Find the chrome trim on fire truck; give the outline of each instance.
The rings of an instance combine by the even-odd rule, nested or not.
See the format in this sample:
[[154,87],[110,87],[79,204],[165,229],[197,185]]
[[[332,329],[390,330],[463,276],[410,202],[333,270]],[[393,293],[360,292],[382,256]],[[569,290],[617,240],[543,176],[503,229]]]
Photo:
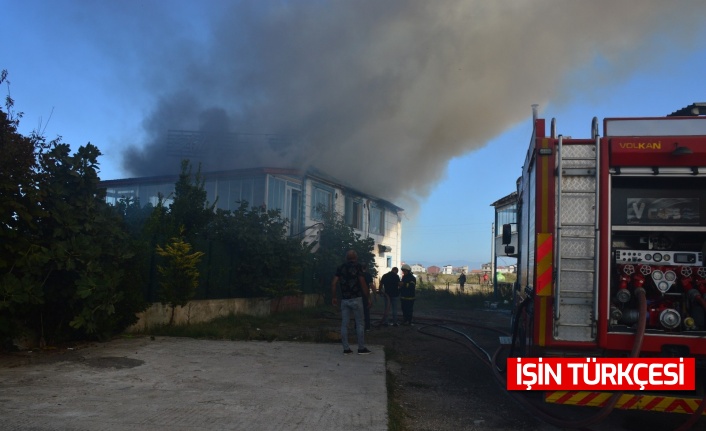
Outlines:
[[[565,176],[574,175],[578,175],[583,176],[590,175],[594,175],[596,174],[596,170],[591,168],[585,169],[587,168],[568,168],[566,169],[562,169],[562,175],[567,175]],[[592,192],[587,192],[590,193]]]
[[559,135],[557,147],[557,196],[558,198],[556,204],[556,231],[554,253],[555,282],[554,289],[555,300],[554,315],[555,322],[554,327],[554,336],[557,335],[556,321],[560,319],[560,295],[561,275],[561,269],[560,264],[561,260],[560,256],[561,244],[561,231],[562,227],[561,222],[561,203],[562,183],[561,179],[563,171],[562,166],[562,153],[563,135]]
[[609,171],[611,175],[630,176],[653,176],[658,175],[673,176],[706,176],[706,167],[700,167],[695,167],[612,167]]
[[600,137],[598,133],[598,119],[594,116],[594,132],[593,137],[595,140],[596,164],[595,187],[595,220],[594,259],[594,272],[593,317],[592,336],[595,338],[597,334],[597,325],[599,309],[599,287],[600,283],[599,276],[599,263],[601,255],[600,238],[600,225],[599,221],[600,207],[600,201],[599,197],[600,187],[600,173],[599,168],[601,159],[600,154]]
[[702,226],[647,226],[641,225],[637,226],[629,225],[615,225],[610,228],[614,231],[635,231],[642,232],[640,231],[659,232],[706,232],[706,227]]

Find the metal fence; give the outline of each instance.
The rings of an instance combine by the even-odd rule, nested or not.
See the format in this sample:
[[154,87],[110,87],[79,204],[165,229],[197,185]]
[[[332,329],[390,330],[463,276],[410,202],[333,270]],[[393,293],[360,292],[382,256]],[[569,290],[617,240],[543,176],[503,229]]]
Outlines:
[[[200,274],[198,287],[194,299],[219,299],[259,297],[257,286],[249,286],[239,281],[239,276],[234,268],[234,259],[221,243],[214,241],[205,241],[200,244],[196,244],[195,248],[204,253],[198,268]],[[160,282],[157,267],[159,263],[158,257],[153,246],[144,269],[135,268],[135,271],[140,271],[144,274],[135,274],[135,280],[143,280],[143,293],[146,300],[153,303],[159,301]],[[313,272],[309,265],[303,265],[304,268],[299,277],[298,288],[303,294],[320,293],[321,288],[315,279]]]

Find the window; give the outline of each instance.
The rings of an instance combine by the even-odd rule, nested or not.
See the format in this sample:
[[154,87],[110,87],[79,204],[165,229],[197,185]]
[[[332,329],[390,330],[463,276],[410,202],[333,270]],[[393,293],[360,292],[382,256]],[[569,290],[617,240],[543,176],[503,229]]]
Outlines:
[[301,216],[300,212],[301,200],[301,193],[299,189],[293,188],[288,187],[289,208],[289,225],[288,223],[289,234],[292,236],[299,234],[301,230]]
[[370,218],[370,225],[369,232],[372,234],[385,235],[384,220],[384,209],[372,204],[371,203],[369,216]]
[[312,195],[312,205],[311,218],[317,220],[323,220],[323,212],[327,212],[332,210],[332,190],[328,189],[324,189],[323,187],[317,185],[313,187]]
[[282,217],[286,217],[288,215],[284,213],[285,207],[285,191],[286,181],[273,177],[268,177],[268,191],[267,204],[268,210],[280,210]]
[[217,191],[217,181],[211,180],[207,180],[209,181],[204,181],[203,187],[206,192],[206,205],[210,205],[217,201],[218,196]]
[[141,207],[149,203],[154,206],[156,206],[158,202],[158,196],[161,194],[163,198],[163,202],[165,206],[169,206],[173,202],[174,184],[151,184],[147,185],[138,185],[138,192],[137,196],[139,199]]
[[355,229],[362,229],[362,202],[361,202],[350,197],[345,197],[345,220],[346,224]]
[[253,179],[249,178],[242,179],[236,179],[230,180],[226,185],[224,182],[224,187],[220,193],[224,198],[223,200],[219,199],[219,208],[228,209],[233,211],[237,210],[242,202],[247,202],[248,207],[252,207],[254,203],[253,183]]
[[498,209],[497,213],[498,221],[498,225],[502,226],[504,224],[509,224],[516,223],[516,215],[517,211],[516,204],[511,204],[513,205],[506,206]]
[[392,266],[392,257],[388,256],[386,260],[386,262],[387,268],[391,268]]
[[[114,188],[106,188],[106,202],[112,205],[117,205],[118,202],[123,199],[130,199],[139,202],[135,188],[120,188],[122,189]],[[140,204],[145,206],[145,203]]]
[[225,207],[225,209],[236,211],[241,203],[241,194],[242,180],[231,180],[229,183],[229,189],[227,201],[222,203]]
[[251,207],[255,205],[254,180],[252,179],[243,179],[241,183],[240,201],[248,202],[249,206]]
[[268,179],[268,190],[267,205],[269,210],[280,210],[280,216],[289,221],[287,229],[289,235],[295,235],[299,233],[301,229],[301,221],[300,206],[301,200],[300,185],[283,179],[270,176]]

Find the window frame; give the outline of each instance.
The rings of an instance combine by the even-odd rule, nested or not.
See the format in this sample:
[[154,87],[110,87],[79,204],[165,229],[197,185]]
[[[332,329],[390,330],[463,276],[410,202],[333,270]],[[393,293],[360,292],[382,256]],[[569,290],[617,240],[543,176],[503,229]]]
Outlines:
[[[372,203],[369,206],[369,233],[384,236],[385,234],[385,207]],[[379,220],[377,217],[374,213],[379,213]]]
[[344,215],[344,219],[346,224],[354,229],[362,230],[364,226],[363,225],[363,203],[362,199],[349,196],[345,196],[345,200]]
[[[331,211],[333,207],[333,200],[334,190],[331,188],[319,183],[314,183],[312,186],[312,191],[310,216],[312,220],[323,221],[323,213],[317,208],[321,205],[324,205],[324,211]],[[320,202],[321,198],[326,201],[328,202]]]

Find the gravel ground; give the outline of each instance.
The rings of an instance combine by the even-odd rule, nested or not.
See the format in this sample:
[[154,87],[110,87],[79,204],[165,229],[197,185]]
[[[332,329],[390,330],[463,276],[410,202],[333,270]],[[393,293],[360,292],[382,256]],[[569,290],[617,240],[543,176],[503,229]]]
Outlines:
[[[394,398],[404,411],[403,431],[509,430],[548,431],[568,428],[558,428],[538,419],[536,415],[512,398],[496,378],[483,353],[471,348],[466,338],[451,331],[434,326],[444,320],[443,326],[456,329],[468,334],[474,342],[491,356],[498,347],[500,334],[482,327],[507,331],[510,326],[510,313],[502,310],[468,310],[462,311],[433,310],[415,314],[418,320],[413,327],[399,326],[371,330],[365,340],[371,344],[385,345],[388,352],[388,369],[395,377],[396,388]],[[688,415],[616,409],[602,421],[586,429],[613,431],[661,431],[676,430],[688,419]],[[524,399],[531,405],[542,409],[553,416],[569,421],[590,417],[599,411],[595,408],[544,404],[540,393],[523,394]],[[706,429],[706,417],[702,417],[691,429],[696,430]],[[471,325],[460,325],[452,322],[464,322]]]
[[[433,319],[442,315],[449,321],[473,322],[484,325],[488,324],[505,329],[509,326],[509,313],[497,310],[485,312],[458,312],[451,316],[447,310],[442,313],[427,312],[426,316],[417,314],[418,319],[413,326],[388,327],[370,330],[366,339],[367,343],[385,345],[388,352],[388,370],[394,375],[396,384],[395,397],[404,410],[404,429],[417,431],[438,430],[555,430],[522,412],[497,381],[486,361],[476,355],[462,335],[433,325],[440,322]],[[472,338],[491,355],[499,344],[498,333],[486,330],[481,330],[445,322],[443,326],[460,329],[473,334]]]
[[[507,331],[510,326],[510,316],[507,310],[427,310],[415,313],[416,323],[412,326],[373,328],[366,336],[366,344],[373,346],[385,346],[388,372],[394,385],[392,403],[402,407],[401,423],[395,424],[398,431],[520,430],[535,431],[549,431],[561,429],[545,423],[511,397],[494,375],[483,351],[470,348],[471,344],[466,338],[445,328],[456,329],[465,333],[490,356],[498,349],[500,333],[486,328]],[[617,431],[662,431],[675,430],[688,419],[687,415],[615,410],[605,421],[591,427],[596,430]],[[533,405],[540,405],[554,415],[568,420],[587,417],[595,413],[595,408],[560,406],[543,404],[538,394],[532,394],[528,399]],[[291,339],[293,335],[318,333],[323,328],[336,328],[341,322],[332,309],[332,314],[318,322],[308,322],[313,327],[299,328],[289,326],[280,328],[285,339]],[[29,361],[27,354],[0,355],[0,366],[11,367],[29,363],[58,360],[49,350]],[[62,349],[62,355],[75,356],[82,347],[77,345],[76,351]],[[706,418],[702,418],[692,429],[706,429]],[[380,316],[373,313],[374,324]],[[384,354],[376,350],[373,354]]]

